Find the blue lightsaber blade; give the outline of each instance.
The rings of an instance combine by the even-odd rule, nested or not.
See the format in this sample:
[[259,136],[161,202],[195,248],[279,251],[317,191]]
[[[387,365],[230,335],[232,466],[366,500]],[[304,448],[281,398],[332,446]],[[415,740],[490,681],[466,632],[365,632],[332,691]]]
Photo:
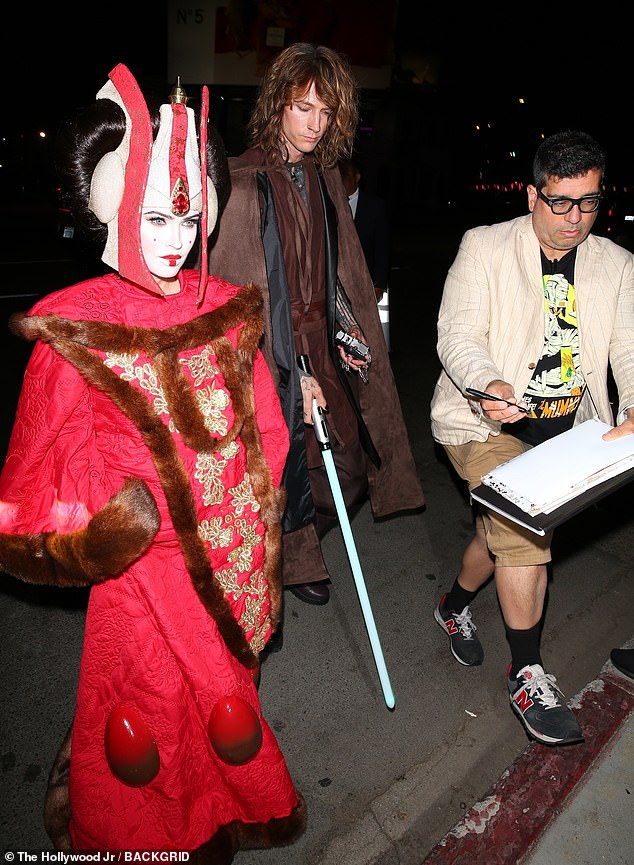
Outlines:
[[323,412],[314,398],[312,410],[315,434],[319,443],[335,504],[346,548],[371,645],[386,704],[390,709],[395,707],[395,697],[390,682],[375,622],[346,508],[332,454],[328,429]]

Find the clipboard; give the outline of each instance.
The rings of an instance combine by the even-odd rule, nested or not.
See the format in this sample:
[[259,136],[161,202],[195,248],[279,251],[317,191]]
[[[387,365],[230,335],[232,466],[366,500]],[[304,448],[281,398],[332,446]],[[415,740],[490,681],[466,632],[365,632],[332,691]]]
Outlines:
[[490,487],[482,484],[471,491],[471,497],[488,508],[541,536],[553,530],[574,516],[628,483],[634,480],[634,466],[618,475],[584,491],[574,498],[549,513],[529,514],[507,499],[501,494]]
[[634,435],[624,436],[610,442],[604,442],[602,436],[611,426],[593,418],[536,446],[498,466],[482,477],[482,484],[471,491],[472,498],[489,508],[540,535],[544,535],[585,508],[634,479]]

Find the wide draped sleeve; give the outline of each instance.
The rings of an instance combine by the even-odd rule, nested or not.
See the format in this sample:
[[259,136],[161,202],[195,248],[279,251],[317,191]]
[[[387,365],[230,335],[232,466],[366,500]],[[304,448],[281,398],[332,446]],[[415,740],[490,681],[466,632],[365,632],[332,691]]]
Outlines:
[[91,515],[98,511],[115,490],[107,485],[101,468],[90,389],[76,369],[65,361],[48,345],[37,342],[34,348],[26,370],[4,468],[0,480],[0,530],[13,533],[24,532],[34,533],[51,531],[66,532],[85,526]]

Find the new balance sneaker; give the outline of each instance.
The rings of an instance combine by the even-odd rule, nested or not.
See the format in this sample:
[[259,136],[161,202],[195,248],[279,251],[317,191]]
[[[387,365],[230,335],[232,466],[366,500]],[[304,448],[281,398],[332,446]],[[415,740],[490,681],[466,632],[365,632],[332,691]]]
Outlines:
[[515,679],[508,679],[509,698],[512,707],[531,736],[540,742],[551,745],[568,744],[583,741],[583,736],[576,717],[561,699],[564,695],[557,686],[555,677],[551,674],[547,674],[538,663],[521,668]]
[[443,608],[444,596],[434,612],[434,618],[449,637],[452,655],[462,664],[468,666],[477,666],[482,664],[484,656],[483,648],[475,632],[476,627],[472,620],[471,613],[468,605],[459,613],[454,611],[444,612]]

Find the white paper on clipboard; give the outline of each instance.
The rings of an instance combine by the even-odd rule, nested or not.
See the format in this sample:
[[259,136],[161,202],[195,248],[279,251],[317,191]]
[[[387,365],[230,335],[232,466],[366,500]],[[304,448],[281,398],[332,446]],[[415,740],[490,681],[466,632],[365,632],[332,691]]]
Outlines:
[[586,490],[634,466],[634,435],[627,435],[609,442],[603,441],[602,435],[613,427],[594,418],[580,424],[567,431],[540,444],[497,467],[482,478],[482,483],[494,489],[528,514],[549,513]]

